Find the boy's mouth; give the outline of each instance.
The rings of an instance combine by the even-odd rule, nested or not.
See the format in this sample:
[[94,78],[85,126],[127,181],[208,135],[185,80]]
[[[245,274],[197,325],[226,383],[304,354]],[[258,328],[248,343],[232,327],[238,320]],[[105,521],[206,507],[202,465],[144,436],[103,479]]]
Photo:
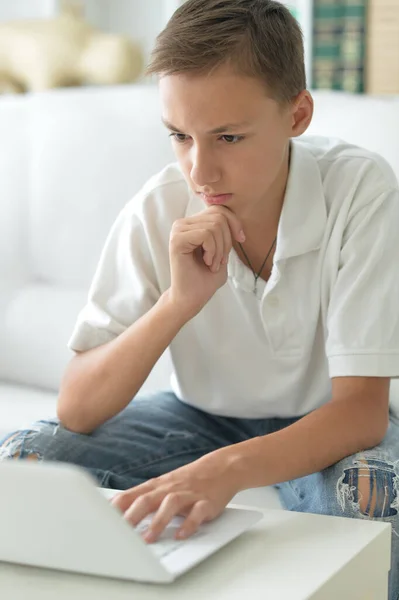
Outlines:
[[202,193],[200,194],[203,200],[209,205],[219,205],[227,203],[231,199],[232,195],[233,194],[227,194],[209,195]]

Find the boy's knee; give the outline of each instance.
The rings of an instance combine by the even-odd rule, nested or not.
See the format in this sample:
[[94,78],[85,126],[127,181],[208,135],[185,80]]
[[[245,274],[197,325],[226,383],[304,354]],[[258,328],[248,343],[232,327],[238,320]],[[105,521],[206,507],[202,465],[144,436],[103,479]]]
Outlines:
[[[378,496],[380,496],[374,484],[373,486],[373,480],[371,472],[366,461],[362,461],[363,466],[358,468],[358,494],[359,510],[363,515],[372,517],[377,516],[377,511],[381,513],[381,505],[379,508],[378,504],[380,504]],[[387,504],[387,499],[384,498],[383,504]],[[386,495],[387,490],[385,488],[384,495]]]
[[[17,459],[21,458],[20,443],[23,440],[18,440],[21,436],[21,432],[16,432],[9,437],[4,440],[0,447],[0,459],[8,458],[13,459]],[[29,460],[39,460],[40,458],[38,454],[34,453],[29,453],[25,458]]]
[[19,435],[18,431],[17,433],[11,435],[10,437],[6,438],[0,446],[0,457],[3,458],[7,457],[10,458],[17,458],[21,455],[19,451],[13,452],[12,449],[15,445],[15,440],[13,444],[13,442]]
[[361,517],[378,518],[387,518],[391,519],[398,514],[398,477],[394,464],[376,457],[353,461],[352,465],[344,470],[343,474],[339,481],[337,491],[341,507],[344,508],[347,502]]
[[[24,460],[40,460],[40,459],[39,455],[35,454],[30,454],[24,458],[26,459]],[[15,454],[11,455],[11,457],[9,458],[16,459],[20,458],[20,453],[18,450]]]

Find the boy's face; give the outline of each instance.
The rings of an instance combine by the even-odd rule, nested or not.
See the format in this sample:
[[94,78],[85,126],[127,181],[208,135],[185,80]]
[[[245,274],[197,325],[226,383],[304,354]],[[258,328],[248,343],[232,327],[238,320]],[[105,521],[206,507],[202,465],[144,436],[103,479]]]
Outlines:
[[[308,92],[302,92],[291,106],[283,107],[266,95],[265,87],[259,80],[238,75],[224,66],[210,75],[179,74],[160,77],[160,90],[163,120],[171,133],[174,150],[185,177],[192,190],[200,195],[206,205],[222,204],[228,207],[240,217],[250,219],[265,210],[265,203],[271,202],[284,192],[288,171],[288,156],[289,140],[305,131],[312,117],[312,99]],[[219,194],[228,194],[219,198],[209,198]]]

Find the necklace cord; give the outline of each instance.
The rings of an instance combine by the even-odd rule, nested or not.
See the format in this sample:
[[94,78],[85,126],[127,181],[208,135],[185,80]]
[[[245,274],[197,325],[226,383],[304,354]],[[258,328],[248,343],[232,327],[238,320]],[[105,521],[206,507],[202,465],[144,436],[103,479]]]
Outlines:
[[266,256],[258,273],[256,273],[241,243],[239,241],[238,243],[245,258],[253,274],[255,281],[255,286],[263,270],[272,250],[273,249],[277,239],[277,236],[276,236]]

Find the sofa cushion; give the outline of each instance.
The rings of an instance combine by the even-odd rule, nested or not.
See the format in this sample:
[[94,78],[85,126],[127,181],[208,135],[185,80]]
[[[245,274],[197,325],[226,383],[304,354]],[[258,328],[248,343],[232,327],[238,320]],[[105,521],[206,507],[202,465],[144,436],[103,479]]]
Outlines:
[[109,89],[94,89],[62,91],[34,95],[32,106],[32,165],[31,210],[32,276],[53,284],[86,289],[91,281],[105,239],[114,220],[122,207],[139,189],[146,180],[174,159],[167,132],[161,123],[158,95],[153,86],[140,86],[136,85]]
[[56,413],[56,406],[57,394],[34,388],[2,383],[0,385],[0,440],[10,433],[16,430],[29,427],[30,424],[37,420],[54,417]]
[[0,266],[0,295],[2,286],[12,283],[16,284],[26,279],[29,269],[29,251],[28,247],[29,233],[29,193],[30,155],[29,120],[28,101],[26,97],[5,97],[0,98]]
[[78,312],[86,300],[86,292],[79,290],[70,290],[37,283],[23,286],[10,293],[8,305],[4,309],[4,314],[0,315],[0,380],[52,390],[57,390],[66,364],[73,354],[67,347],[67,342],[73,327]]
[[[79,312],[86,302],[86,292],[82,290],[73,290],[42,284],[31,284],[11,291],[6,295],[0,295],[0,300],[8,299],[8,303],[0,303],[2,310],[0,314],[0,380],[31,386],[54,391],[58,390],[66,365],[75,354],[66,347]],[[143,392],[170,388],[171,361],[168,350],[158,362],[142,388]]]

